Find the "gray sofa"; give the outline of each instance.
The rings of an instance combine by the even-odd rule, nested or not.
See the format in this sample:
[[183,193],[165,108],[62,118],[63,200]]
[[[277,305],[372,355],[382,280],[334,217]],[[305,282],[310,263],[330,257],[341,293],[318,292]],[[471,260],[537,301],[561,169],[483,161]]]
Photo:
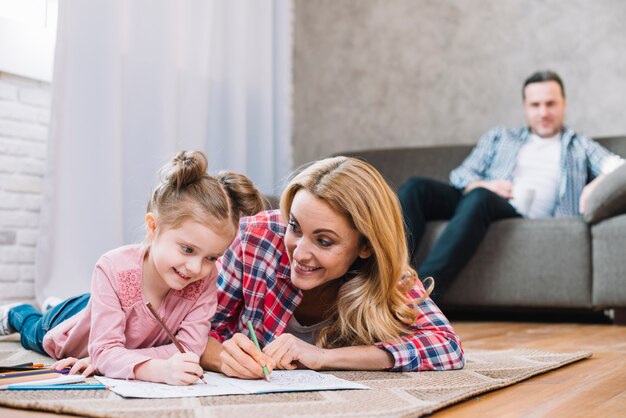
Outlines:
[[[588,210],[584,217],[534,220],[522,219],[502,220],[491,225],[486,237],[470,262],[459,274],[441,301],[444,308],[452,309],[519,308],[594,310],[614,309],[616,322],[624,323],[626,310],[626,164],[613,173],[594,190],[588,202]],[[427,176],[447,181],[449,172],[469,154],[472,146],[441,146],[442,147],[384,149],[342,153],[366,160],[378,169],[395,190],[408,178],[416,175]],[[418,251],[418,260],[422,260],[445,226],[445,222],[430,222]],[[626,156],[626,137],[597,138],[603,146],[622,156]]]

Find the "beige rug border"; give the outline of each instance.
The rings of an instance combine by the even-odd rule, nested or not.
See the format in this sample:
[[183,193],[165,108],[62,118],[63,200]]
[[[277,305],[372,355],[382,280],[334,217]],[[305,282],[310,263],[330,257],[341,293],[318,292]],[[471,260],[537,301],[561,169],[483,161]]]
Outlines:
[[[472,351],[477,353],[486,351],[490,352],[523,351],[535,352],[540,351],[545,354],[554,355],[572,356],[571,357],[539,370],[530,371],[512,380],[485,386],[431,406],[426,406],[414,413],[409,412],[408,416],[419,417],[438,411],[452,405],[471,398],[475,396],[507,387],[528,379],[535,376],[549,372],[575,362],[592,357],[593,353],[588,351],[572,352],[556,352],[537,350],[530,348],[511,348],[513,349],[491,350],[480,349],[472,350],[468,350],[470,355],[465,357],[471,359]],[[79,408],[68,407],[61,404],[48,405],[38,401],[22,401],[16,402],[9,399],[4,399],[0,395],[0,406],[4,406],[19,409],[46,412],[70,414],[83,417],[104,418],[110,417],[106,413],[102,414],[95,411],[85,411]]]
[[[553,352],[549,352],[550,354],[569,355],[574,356],[553,365],[548,366],[544,369],[538,370],[524,374],[513,380],[484,387],[473,391],[467,392],[450,400],[442,402],[430,408],[426,407],[422,414],[429,414],[454,404],[459,403],[464,400],[468,400],[475,396],[507,387],[528,379],[535,376],[549,372],[575,362],[592,357],[593,353],[586,351],[582,351],[580,352],[567,353]],[[502,350],[485,350],[488,351],[507,351],[507,349]],[[514,349],[517,350],[522,351],[526,348]]]

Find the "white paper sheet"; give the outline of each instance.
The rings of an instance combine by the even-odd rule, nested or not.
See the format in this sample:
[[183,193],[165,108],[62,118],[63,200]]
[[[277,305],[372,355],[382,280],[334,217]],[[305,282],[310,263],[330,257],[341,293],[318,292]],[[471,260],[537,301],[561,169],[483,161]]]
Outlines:
[[246,380],[227,377],[219,373],[205,372],[204,376],[207,384],[201,382],[188,386],[172,386],[165,384],[137,381],[130,381],[96,376],[97,380],[110,387],[112,391],[123,397],[136,398],[172,398],[210,396],[237,394],[255,394],[277,392],[311,391],[324,390],[357,389],[370,389],[366,386],[342,379],[330,374],[324,374],[309,370],[295,370],[291,371],[274,371],[271,375],[271,383],[263,380]]

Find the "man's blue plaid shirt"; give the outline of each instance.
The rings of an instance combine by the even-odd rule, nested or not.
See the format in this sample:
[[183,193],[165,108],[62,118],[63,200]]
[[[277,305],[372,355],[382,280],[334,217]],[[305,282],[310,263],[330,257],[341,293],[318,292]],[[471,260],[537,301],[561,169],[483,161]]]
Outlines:
[[[600,174],[605,172],[604,167],[608,160],[619,158],[588,137],[576,133],[565,126],[561,136],[561,177],[559,185],[559,192],[554,210],[554,217],[579,216],[579,201],[584,186]],[[463,189],[470,183],[477,180],[512,180],[518,154],[521,148],[526,142],[530,134],[529,128],[507,129],[503,127],[496,127],[482,136],[476,146],[462,164],[450,173],[450,183],[456,188]]]

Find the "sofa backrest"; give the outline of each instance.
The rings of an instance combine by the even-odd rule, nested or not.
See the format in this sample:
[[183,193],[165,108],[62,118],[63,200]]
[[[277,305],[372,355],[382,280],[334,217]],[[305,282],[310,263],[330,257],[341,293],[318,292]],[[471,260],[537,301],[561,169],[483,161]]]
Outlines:
[[596,138],[596,141],[611,151],[625,158],[626,158],[626,136],[617,136],[613,137],[604,137]]
[[[449,173],[462,162],[472,149],[474,145],[456,145],[452,146],[418,147],[409,147],[356,151],[351,151],[337,154],[363,159],[378,169],[395,191],[407,179],[412,176],[428,176],[445,182],[449,181]],[[608,137],[596,139],[600,144],[613,152],[626,158],[626,137]]]

